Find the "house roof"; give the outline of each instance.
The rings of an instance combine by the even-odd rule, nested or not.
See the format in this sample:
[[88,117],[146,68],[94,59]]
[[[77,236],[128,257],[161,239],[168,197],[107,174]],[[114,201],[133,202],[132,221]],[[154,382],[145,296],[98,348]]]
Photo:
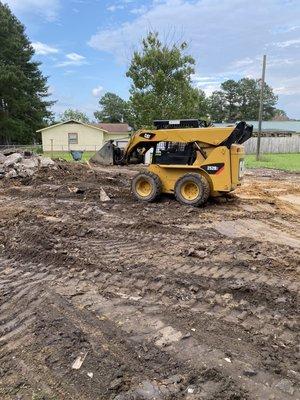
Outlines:
[[99,123],[97,124],[94,125],[106,131],[109,133],[129,133],[131,129],[127,123]]
[[71,119],[71,120],[66,121],[49,126],[38,130],[35,132],[42,132],[58,126],[67,124],[72,123],[80,124],[81,125],[96,129],[106,133],[108,132],[103,128],[95,124],[90,124],[84,123],[80,121],[74,120]]

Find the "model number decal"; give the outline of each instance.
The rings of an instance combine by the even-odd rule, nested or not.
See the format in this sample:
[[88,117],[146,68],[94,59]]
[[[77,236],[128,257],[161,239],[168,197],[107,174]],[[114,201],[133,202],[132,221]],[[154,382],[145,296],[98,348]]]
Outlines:
[[212,165],[208,165],[207,167],[207,171],[217,171],[219,168],[216,166]]
[[209,174],[218,174],[222,172],[224,168],[224,163],[215,163],[213,164],[203,165],[201,168],[207,172]]

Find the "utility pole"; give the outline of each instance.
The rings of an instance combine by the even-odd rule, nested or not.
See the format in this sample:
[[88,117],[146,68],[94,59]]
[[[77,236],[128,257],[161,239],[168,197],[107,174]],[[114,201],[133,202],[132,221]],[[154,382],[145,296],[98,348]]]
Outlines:
[[263,107],[263,100],[264,88],[265,80],[266,60],[266,55],[264,55],[263,58],[262,76],[261,81],[260,100],[259,108],[258,127],[257,145],[256,154],[256,160],[258,161],[260,156],[260,152],[261,132],[262,125]]

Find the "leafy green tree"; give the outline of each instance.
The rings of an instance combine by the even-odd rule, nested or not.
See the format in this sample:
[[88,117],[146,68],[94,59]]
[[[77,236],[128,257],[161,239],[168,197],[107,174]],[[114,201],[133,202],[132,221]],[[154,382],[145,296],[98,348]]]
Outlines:
[[99,100],[99,103],[101,110],[94,113],[95,118],[101,122],[105,122],[116,123],[124,121],[124,122],[128,122],[130,111],[130,104],[114,93],[108,92]]
[[[243,78],[238,81],[238,87],[239,109],[237,115],[237,119],[253,120],[257,120],[258,116],[258,112],[260,99],[261,82],[258,78],[257,80],[249,78]],[[265,83],[264,86],[263,111],[263,119],[266,120],[272,119],[274,117],[276,110],[275,106],[279,98],[274,94],[273,89],[269,85]]]
[[[221,84],[221,90],[213,92],[209,100],[210,108],[210,112],[212,119],[217,121],[224,120],[228,121],[243,120],[257,120],[259,107],[261,85],[259,80],[248,78],[243,78],[238,81],[228,80]],[[268,120],[274,117],[276,110],[275,106],[277,102],[278,98],[274,93],[272,88],[265,83],[264,89],[263,110],[263,119]]]
[[239,83],[233,80],[227,80],[221,84],[221,90],[223,91],[226,108],[227,116],[227,120],[231,121],[236,119],[238,111],[239,103]]
[[192,116],[194,118],[202,119],[206,119],[209,113],[209,105],[208,100],[204,91],[200,89],[197,89],[197,98],[195,110]]
[[51,113],[47,109],[54,103],[46,100],[48,95],[47,78],[43,76],[39,68],[40,63],[32,61],[34,50],[29,41],[25,33],[25,29],[18,19],[13,15],[8,6],[0,2],[0,144],[19,143],[30,143],[36,139],[36,130],[46,125],[47,119],[51,117]]
[[281,109],[275,109],[275,114],[273,119],[276,120],[282,121],[286,121],[290,119],[289,118],[285,111]]
[[186,118],[197,117],[195,113],[203,100],[203,96],[199,94],[198,90],[192,87],[191,80],[191,76],[194,72],[194,67],[195,61],[191,56],[184,54],[187,47],[186,42],[179,44],[175,44],[171,46],[167,46],[160,41],[157,33],[150,32],[142,41],[142,50],[134,52],[131,63],[126,75],[132,80],[130,91],[130,101],[136,127],[147,126],[151,126],[154,119],[177,118]]
[[221,122],[226,119],[227,111],[226,112],[225,100],[225,96],[223,92],[221,91],[214,91],[209,98],[208,103],[208,112],[210,116],[212,121],[217,122]]
[[78,110],[74,109],[67,109],[61,114],[60,114],[59,118],[61,122],[69,121],[70,120],[74,120],[85,123],[89,123],[90,121],[87,115],[84,113]]

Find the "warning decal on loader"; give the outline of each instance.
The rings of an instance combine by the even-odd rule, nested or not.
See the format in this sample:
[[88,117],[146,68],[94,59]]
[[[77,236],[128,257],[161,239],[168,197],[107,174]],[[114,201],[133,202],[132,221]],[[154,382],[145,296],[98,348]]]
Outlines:
[[224,168],[224,163],[213,163],[215,164],[202,165],[202,167],[201,168],[207,172],[209,174],[218,174],[222,172]]

